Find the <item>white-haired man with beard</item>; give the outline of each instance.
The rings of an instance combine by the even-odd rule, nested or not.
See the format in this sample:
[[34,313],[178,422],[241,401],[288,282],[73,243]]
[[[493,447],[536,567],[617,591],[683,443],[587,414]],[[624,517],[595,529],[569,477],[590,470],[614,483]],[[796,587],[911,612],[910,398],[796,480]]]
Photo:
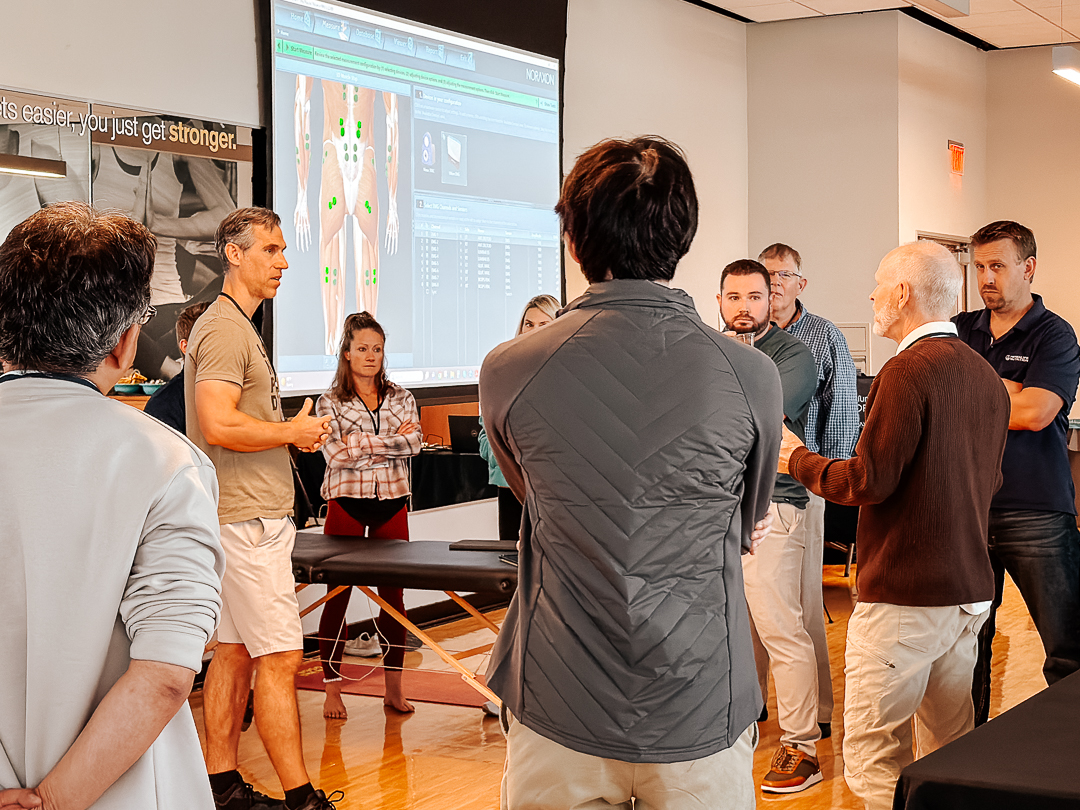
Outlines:
[[866,422],[852,459],[831,460],[809,451],[786,429],[778,468],[829,501],[861,506],[858,530],[858,601],[847,631],[844,760],[846,781],[868,810],[891,809],[897,776],[912,759],[912,719],[918,757],[926,754],[971,730],[974,719],[969,683],[976,657],[977,633],[987,617],[995,586],[985,538],[990,502],[1001,481],[1000,466],[1010,415],[1009,397],[992,367],[958,338],[949,316],[963,281],[960,268],[946,248],[925,241],[900,247],[887,254],[877,272],[873,300],[875,333],[898,342],[898,353],[881,368],[868,396]]

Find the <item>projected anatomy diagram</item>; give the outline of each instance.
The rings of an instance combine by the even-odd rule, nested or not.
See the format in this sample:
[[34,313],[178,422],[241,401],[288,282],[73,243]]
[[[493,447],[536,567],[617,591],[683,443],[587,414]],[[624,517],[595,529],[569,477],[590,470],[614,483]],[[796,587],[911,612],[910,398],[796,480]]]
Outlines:
[[[385,175],[388,209],[382,242],[389,256],[397,253],[399,234],[397,198],[399,148],[398,97],[394,94],[349,84],[322,80],[324,118],[321,148],[322,173],[319,194],[319,269],[325,329],[325,354],[336,354],[345,315],[346,231],[351,224],[355,274],[355,308],[377,314],[380,247],[378,193],[380,171]],[[299,251],[306,251],[311,245],[311,226],[307,198],[307,189],[313,139],[310,122],[311,77],[297,75],[294,111],[298,187],[295,223]],[[374,133],[376,96],[381,95],[385,111],[386,155],[377,155]]]

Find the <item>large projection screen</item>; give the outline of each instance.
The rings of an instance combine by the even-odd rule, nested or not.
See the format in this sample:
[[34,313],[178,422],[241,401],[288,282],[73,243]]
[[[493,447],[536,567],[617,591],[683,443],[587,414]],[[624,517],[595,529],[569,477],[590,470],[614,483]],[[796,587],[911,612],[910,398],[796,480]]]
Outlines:
[[332,381],[343,321],[350,312],[368,310],[387,330],[386,356],[391,380],[411,388],[475,383],[483,357],[497,344],[513,336],[524,304],[537,293],[560,294],[561,270],[558,223],[553,211],[559,190],[559,61],[339,3],[316,0],[274,0],[272,5],[273,65],[273,206],[281,216],[290,265],[274,303],[274,353],[283,395],[322,392]]

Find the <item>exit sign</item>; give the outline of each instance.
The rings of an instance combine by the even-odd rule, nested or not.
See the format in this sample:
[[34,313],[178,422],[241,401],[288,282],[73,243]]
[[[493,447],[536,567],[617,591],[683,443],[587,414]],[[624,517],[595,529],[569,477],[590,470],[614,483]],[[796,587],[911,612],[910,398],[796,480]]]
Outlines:
[[948,143],[951,159],[951,172],[958,175],[963,175],[964,171],[964,144],[950,140]]

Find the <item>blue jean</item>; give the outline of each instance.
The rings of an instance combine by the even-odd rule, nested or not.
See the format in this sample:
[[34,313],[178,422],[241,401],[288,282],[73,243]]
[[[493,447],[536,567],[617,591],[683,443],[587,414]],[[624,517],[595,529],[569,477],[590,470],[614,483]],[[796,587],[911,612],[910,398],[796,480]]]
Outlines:
[[1024,600],[1039,634],[1046,654],[1043,671],[1047,683],[1051,684],[1080,669],[1080,536],[1074,515],[1059,512],[990,509],[989,518],[989,552],[995,575],[995,598],[990,614],[979,636],[979,652],[974,672],[973,697],[977,725],[986,722],[989,717],[992,645],[995,632],[995,613],[1002,600],[1004,572],[1008,571]]

